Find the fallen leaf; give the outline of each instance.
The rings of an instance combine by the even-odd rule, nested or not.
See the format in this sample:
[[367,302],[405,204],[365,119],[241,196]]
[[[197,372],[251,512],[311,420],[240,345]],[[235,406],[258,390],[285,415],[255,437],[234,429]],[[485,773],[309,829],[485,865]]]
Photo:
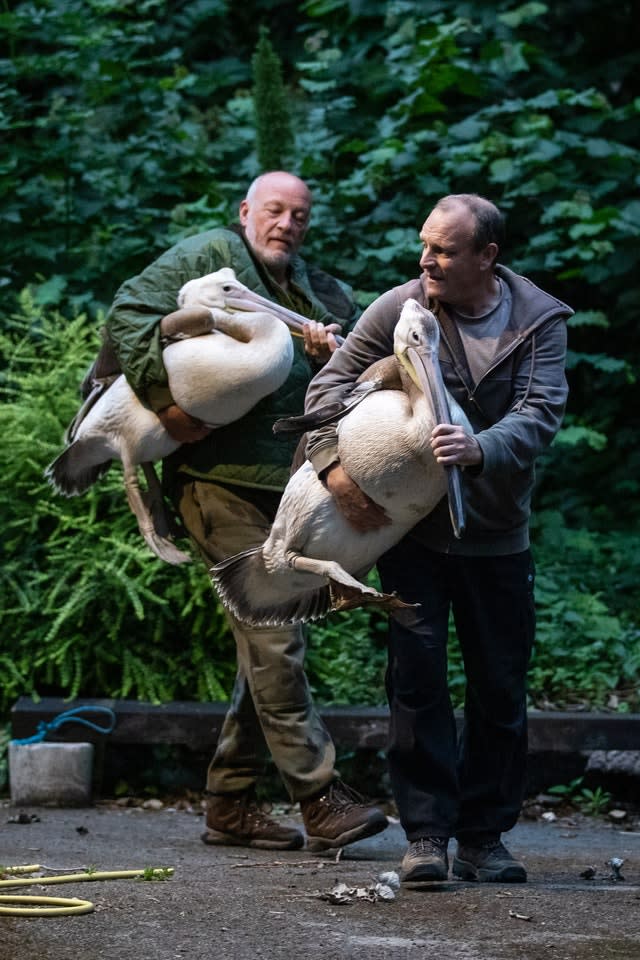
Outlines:
[[531,921],[532,917],[531,916],[519,914],[511,910],[509,912],[509,917],[525,921]]

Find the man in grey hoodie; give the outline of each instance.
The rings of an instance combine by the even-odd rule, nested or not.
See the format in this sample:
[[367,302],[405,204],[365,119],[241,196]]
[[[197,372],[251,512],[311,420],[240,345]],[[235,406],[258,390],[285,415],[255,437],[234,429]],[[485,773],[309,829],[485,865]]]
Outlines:
[[[380,296],[364,313],[346,342],[312,381],[307,394],[306,413],[339,397],[371,363],[393,352],[393,332],[405,299],[413,298],[435,312],[441,330],[440,359],[445,385],[473,424],[473,434],[454,424],[440,424],[432,431],[431,448],[438,463],[463,467],[467,521],[465,536],[455,539],[445,499],[377,564],[383,589],[419,606],[414,623],[395,615],[390,616],[387,688],[391,715],[388,757],[394,794],[409,845],[401,867],[404,882],[440,881],[448,877],[448,839],[458,839],[452,874],[462,879],[524,883],[527,872],[502,843],[500,835],[515,825],[523,800],[527,749],[526,676],[535,633],[534,572],[529,546],[529,519],[536,458],[548,447],[561,424],[568,390],[565,377],[566,323],[572,308],[496,262],[504,233],[502,213],[489,201],[475,194],[449,195],[438,202],[422,227],[421,276]],[[334,426],[311,433],[306,451],[320,477],[355,530],[371,530],[387,522],[384,510],[365,495],[340,465]],[[466,688],[463,731],[459,741],[447,683],[447,643],[450,611],[453,616],[465,666]]]

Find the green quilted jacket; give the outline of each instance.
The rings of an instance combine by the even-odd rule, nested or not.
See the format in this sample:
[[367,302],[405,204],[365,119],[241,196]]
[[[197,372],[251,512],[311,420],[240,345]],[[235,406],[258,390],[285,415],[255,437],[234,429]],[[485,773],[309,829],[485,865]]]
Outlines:
[[[341,322],[345,335],[359,315],[348,287],[322,271],[309,267],[300,256],[292,259],[289,289],[286,293],[272,283],[268,274],[251,253],[239,227],[228,228],[219,228],[188,238],[168,250],[137,276],[125,282],[117,292],[106,323],[109,338],[114,347],[122,370],[142,403],[157,411],[172,402],[159,339],[159,324],[162,317],[175,310],[178,291],[187,281],[227,267],[234,269],[238,280],[249,288],[310,318],[324,323]],[[305,353],[302,339],[294,338],[294,361],[288,379],[278,391],[262,400],[240,420],[214,431],[205,439],[195,444],[185,444],[172,456],[169,473],[176,471],[196,477],[243,486],[278,491],[285,487],[297,440],[276,439],[271,428],[278,418],[302,413],[307,386],[316,370]]]

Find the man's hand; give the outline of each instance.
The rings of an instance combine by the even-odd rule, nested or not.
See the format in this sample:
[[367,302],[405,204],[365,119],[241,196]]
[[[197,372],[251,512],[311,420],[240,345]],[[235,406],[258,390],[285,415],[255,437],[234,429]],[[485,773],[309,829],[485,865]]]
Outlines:
[[324,324],[311,320],[306,320],[303,329],[305,351],[316,363],[325,363],[338,346],[335,335],[341,332],[340,324]]
[[474,436],[465,432],[462,427],[451,424],[438,424],[432,432],[430,442],[432,451],[438,463],[447,466],[457,464],[461,466],[473,466],[480,465],[483,459],[482,452],[477,440]]
[[156,413],[162,424],[172,438],[180,443],[193,443],[202,439],[211,432],[211,428],[207,427],[203,422],[191,416],[174,403]]
[[326,486],[349,525],[359,532],[366,532],[375,530],[391,522],[384,509],[368,497],[350,477],[338,462],[331,465],[324,473],[324,481]]

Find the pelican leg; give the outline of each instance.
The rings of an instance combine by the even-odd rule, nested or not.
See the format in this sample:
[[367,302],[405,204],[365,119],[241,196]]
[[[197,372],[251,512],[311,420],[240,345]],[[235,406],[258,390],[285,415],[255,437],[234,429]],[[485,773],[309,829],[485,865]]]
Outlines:
[[178,564],[190,561],[191,557],[181,551],[166,537],[160,536],[156,530],[151,514],[145,503],[139,484],[135,465],[129,464],[123,464],[124,470],[124,486],[129,505],[137,520],[140,532],[151,551],[161,559],[170,564]]
[[324,578],[327,582],[331,580],[365,593],[378,593],[374,589],[366,586],[349,574],[335,561],[326,561],[308,557],[292,552],[288,552],[287,559],[289,566],[296,570],[313,574]]
[[325,578],[329,585],[332,605],[331,610],[347,610],[369,604],[375,604],[387,609],[403,608],[416,605],[407,604],[394,595],[382,593],[363,584],[347,572],[336,561],[324,561],[289,552],[287,558],[289,565],[296,570],[317,575]]
[[165,499],[153,463],[144,461],[141,465],[147,485],[147,491],[141,494],[148,512],[152,518],[155,531],[161,538],[170,538],[176,536],[187,536],[186,532],[176,520],[167,508]]

